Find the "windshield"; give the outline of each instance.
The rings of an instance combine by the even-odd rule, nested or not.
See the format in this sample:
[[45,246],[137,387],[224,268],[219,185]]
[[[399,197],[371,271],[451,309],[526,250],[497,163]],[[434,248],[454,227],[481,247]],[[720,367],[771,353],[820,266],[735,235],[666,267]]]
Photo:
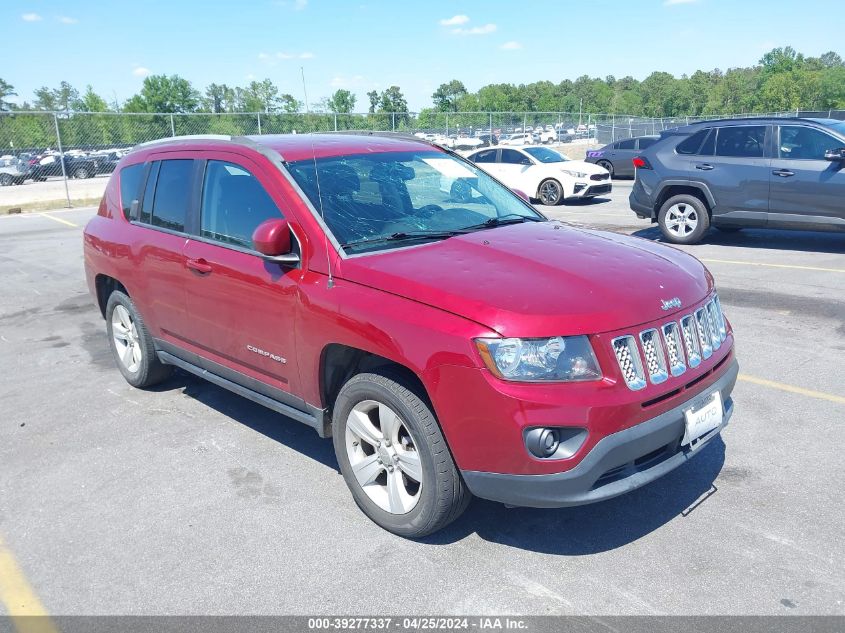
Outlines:
[[319,213],[321,208],[318,184],[321,196],[324,221],[344,250],[355,253],[375,251],[418,243],[425,239],[445,239],[458,233],[487,228],[502,223],[545,220],[533,208],[483,171],[446,153],[422,149],[414,152],[390,152],[322,158],[315,160],[309,159],[288,163],[289,171]]
[[534,158],[543,163],[555,163],[569,160],[568,158],[551,149],[543,147],[528,147],[523,150]]

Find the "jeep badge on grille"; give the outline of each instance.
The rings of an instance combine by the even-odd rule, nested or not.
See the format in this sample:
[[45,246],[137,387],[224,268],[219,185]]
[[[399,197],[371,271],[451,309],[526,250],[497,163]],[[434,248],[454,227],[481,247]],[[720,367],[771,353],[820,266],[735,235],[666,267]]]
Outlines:
[[677,296],[668,300],[661,300],[661,308],[665,311],[675,308],[679,308],[682,306],[681,301]]

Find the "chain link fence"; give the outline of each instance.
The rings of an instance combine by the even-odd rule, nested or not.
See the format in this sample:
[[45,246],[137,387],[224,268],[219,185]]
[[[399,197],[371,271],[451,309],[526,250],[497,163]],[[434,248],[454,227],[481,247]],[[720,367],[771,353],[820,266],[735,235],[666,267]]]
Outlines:
[[[91,203],[102,195],[106,178],[122,155],[137,144],[165,137],[208,134],[239,135],[351,131],[389,131],[413,134],[455,149],[468,149],[490,143],[491,135],[501,142],[513,135],[513,143],[570,144],[584,146],[604,145],[622,139],[646,135],[656,135],[664,130],[715,117],[711,116],[658,118],[576,112],[412,112],[335,114],[328,113],[162,113],[158,114],[124,113],[26,112],[0,112],[0,214],[15,206],[52,205]],[[757,116],[795,116],[845,119],[845,110],[818,112],[800,111],[736,115],[731,118]],[[29,185],[17,191],[10,185]]]

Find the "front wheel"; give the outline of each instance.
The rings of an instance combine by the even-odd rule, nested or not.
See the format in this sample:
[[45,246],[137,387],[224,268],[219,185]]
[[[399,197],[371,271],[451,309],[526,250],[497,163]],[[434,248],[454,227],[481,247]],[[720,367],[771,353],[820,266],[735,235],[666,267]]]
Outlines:
[[445,527],[463,512],[471,498],[453,461],[437,421],[428,404],[397,377],[370,373],[355,375],[343,386],[335,402],[333,421],[333,443],[340,470],[357,504],[368,517],[381,527],[402,537],[419,538]]
[[74,172],[73,177],[79,179],[86,179],[93,176],[93,173],[90,173],[88,169],[84,167],[78,167]]
[[709,229],[710,223],[709,213],[705,205],[699,198],[689,195],[678,195],[670,198],[662,205],[658,215],[658,223],[664,237],[670,242],[678,244],[691,244],[698,243]]
[[611,162],[604,160],[600,160],[602,161],[598,161],[597,165],[603,168],[609,172],[611,179],[614,175],[614,168]]
[[558,181],[551,179],[541,182],[538,192],[538,198],[543,205],[552,206],[559,204],[562,200],[563,196],[563,190],[561,185]]

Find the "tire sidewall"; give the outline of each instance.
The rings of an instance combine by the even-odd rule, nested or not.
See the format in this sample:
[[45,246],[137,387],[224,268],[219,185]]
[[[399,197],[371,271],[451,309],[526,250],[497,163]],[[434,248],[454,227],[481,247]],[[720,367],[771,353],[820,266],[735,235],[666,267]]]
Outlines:
[[596,164],[601,167],[607,170],[612,178],[614,174],[614,170],[613,165],[611,162],[607,161],[600,161]]
[[[700,242],[708,230],[710,225],[709,218],[709,213],[704,203],[696,197],[688,195],[679,195],[669,198],[662,206],[658,215],[658,224],[663,235],[666,240],[672,243],[679,244],[694,244]],[[698,218],[698,223],[695,230],[685,237],[680,237],[670,232],[666,225],[666,216],[669,209],[678,204],[686,204],[693,207],[696,211]]]
[[[360,374],[349,381],[341,390],[335,403],[333,419],[333,444],[342,475],[356,503],[368,517],[383,528],[402,536],[422,536],[428,532],[420,532],[426,529],[437,509],[438,475],[429,441],[432,422],[439,435],[439,428],[429,407],[415,396],[422,408],[424,420],[409,407],[405,400],[384,385],[367,379],[368,374]],[[385,404],[397,413],[410,433],[419,454],[423,472],[423,482],[419,501],[411,511],[405,514],[397,515],[385,511],[372,501],[361,487],[352,471],[346,448],[346,420],[353,407],[364,400],[374,400]],[[445,444],[441,434],[440,440]]]

